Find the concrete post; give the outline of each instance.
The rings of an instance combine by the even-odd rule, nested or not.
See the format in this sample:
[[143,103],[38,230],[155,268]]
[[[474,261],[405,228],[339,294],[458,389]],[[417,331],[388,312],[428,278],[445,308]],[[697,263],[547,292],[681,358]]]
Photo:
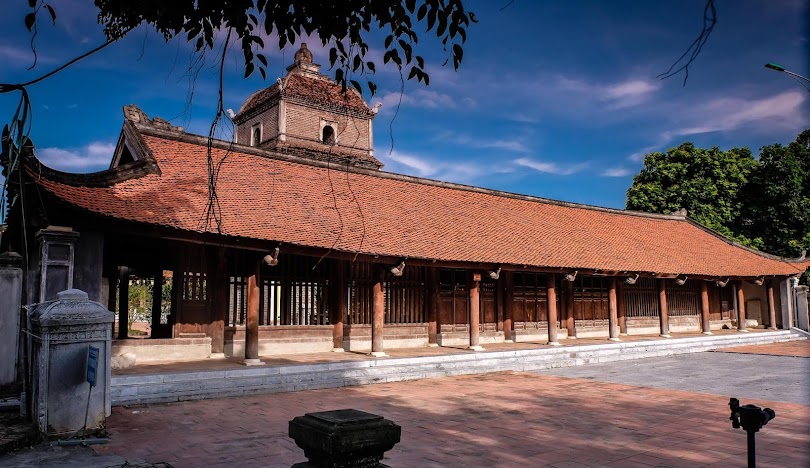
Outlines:
[[772,280],[767,281],[766,290],[768,306],[768,311],[769,321],[768,328],[772,330],[776,330],[777,328],[774,292],[774,286]]
[[795,287],[797,319],[797,327],[805,331],[810,332],[810,318],[808,315],[808,286],[799,286]]
[[384,292],[384,279],[385,271],[380,267],[376,267],[374,273],[374,279],[372,291],[372,297],[373,301],[372,308],[372,347],[371,356],[376,357],[385,357],[383,336],[384,330],[385,309]]
[[626,304],[624,298],[624,294],[623,287],[624,281],[618,282],[617,295],[618,318],[619,328],[619,332],[620,336],[627,336],[628,334],[627,330],[626,309]]
[[566,317],[567,339],[576,339],[576,329],[574,313],[575,300],[574,293],[574,286],[573,281],[565,281],[567,295],[566,293],[567,300],[566,309],[567,307]]
[[245,357],[241,364],[248,366],[264,365],[264,364],[259,358],[259,309],[260,295],[259,280],[260,264],[254,260],[253,270],[248,278],[247,291],[247,311],[245,323]]
[[708,290],[708,286],[706,281],[700,281],[701,287],[701,314],[702,334],[708,335],[712,335],[711,329],[710,308]]
[[330,322],[332,326],[333,352],[344,352],[343,344],[344,322],[347,312],[347,300],[345,280],[345,273],[346,267],[345,263],[339,260],[335,260],[332,264],[330,284],[330,295],[332,299],[330,307]]
[[439,271],[435,268],[427,268],[426,274],[428,290],[427,317],[428,325],[428,346],[433,347],[438,346],[437,340],[438,334],[438,317],[440,304],[439,287]]
[[737,298],[737,310],[738,332],[747,332],[746,327],[746,320],[745,299],[744,290],[742,281],[741,280],[737,286],[736,284]]
[[618,311],[617,294],[617,281],[615,277],[611,277],[609,284],[609,340],[614,341],[620,341],[619,336]]
[[783,328],[788,330],[795,325],[793,321],[793,296],[792,292],[791,279],[788,278],[780,282],[780,292],[782,319]]
[[659,300],[659,314],[660,336],[667,338],[671,337],[669,331],[667,302],[666,291],[666,280],[662,278],[658,278]]
[[513,330],[514,304],[514,277],[511,271],[502,272],[504,284],[504,339],[507,341],[514,341],[515,338]]
[[20,347],[20,321],[22,290],[23,284],[22,257],[15,253],[8,252],[0,255],[0,387],[14,384],[18,382],[17,372]]
[[470,303],[469,310],[469,318],[468,322],[469,326],[469,349],[476,351],[480,351],[484,349],[480,345],[480,299],[479,295],[480,275],[479,273],[473,273],[470,283],[469,299]]
[[558,341],[558,312],[557,305],[556,282],[555,274],[549,274],[547,277],[547,293],[548,315],[547,319],[548,327],[548,344],[554,346],[561,345]]
[[[92,430],[102,427],[111,410],[110,389],[110,356],[112,333],[110,325],[114,320],[114,314],[97,302],[89,301],[85,292],[73,289],[59,292],[56,300],[34,305],[29,312],[32,334],[32,416],[41,433],[47,437],[59,437],[76,434],[80,430]],[[93,360],[90,352],[93,348],[97,351],[95,372],[91,372]],[[91,376],[95,385],[90,384]]]

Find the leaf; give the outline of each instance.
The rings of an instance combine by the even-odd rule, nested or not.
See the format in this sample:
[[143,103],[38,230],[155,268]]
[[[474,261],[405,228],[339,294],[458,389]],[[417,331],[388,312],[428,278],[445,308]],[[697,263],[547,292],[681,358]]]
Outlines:
[[266,81],[266,73],[264,69],[265,68],[259,67],[259,71],[262,77],[262,79]]
[[55,11],[51,5],[49,4],[45,4],[44,6],[48,11],[51,17],[54,24],[55,24],[56,19],[56,15]]
[[358,91],[358,93],[362,94],[362,88],[359,82],[355,80],[350,80],[351,85]]
[[427,12],[427,4],[422,4],[417,13],[417,21],[422,21],[425,16]]
[[252,63],[247,63],[245,67],[245,73],[244,78],[246,78],[250,76],[253,72],[255,68],[254,64]]
[[29,13],[25,16],[25,20],[24,18],[26,28],[31,32],[36,20],[36,17],[35,13]]
[[269,66],[268,65],[268,62],[264,55],[262,54],[257,54],[256,56],[259,61],[265,67]]
[[370,81],[367,83],[371,94],[371,96],[374,96],[376,94],[377,88],[376,84]]
[[38,0],[29,0],[28,3],[30,8],[35,8]]
[[368,61],[370,62],[366,62],[366,66],[373,74],[376,73],[376,65],[373,63],[375,62]]

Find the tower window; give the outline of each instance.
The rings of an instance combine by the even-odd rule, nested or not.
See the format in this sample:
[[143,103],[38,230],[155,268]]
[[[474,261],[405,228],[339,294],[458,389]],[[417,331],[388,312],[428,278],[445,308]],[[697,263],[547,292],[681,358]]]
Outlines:
[[335,132],[333,127],[329,125],[323,126],[322,135],[322,142],[325,144],[331,145],[335,144]]
[[258,146],[261,142],[261,136],[262,138],[261,131],[261,124],[257,124],[252,127],[251,134],[251,146]]

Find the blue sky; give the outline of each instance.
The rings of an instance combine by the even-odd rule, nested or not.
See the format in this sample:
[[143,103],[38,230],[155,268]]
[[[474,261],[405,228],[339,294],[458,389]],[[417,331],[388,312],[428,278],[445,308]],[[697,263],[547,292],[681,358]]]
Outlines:
[[[718,0],[718,25],[692,69],[685,88],[681,76],[662,81],[655,79],[685,50],[701,29],[704,0],[685,0],[677,2],[591,1],[566,2],[518,0],[500,12],[507,1],[469,1],[480,22],[470,29],[461,70],[440,66],[445,58],[426,36],[419,42],[431,76],[431,86],[406,81],[401,108],[393,120],[400,89],[399,73],[392,67],[379,67],[375,79],[380,91],[370,102],[384,103],[375,121],[375,154],[390,171],[582,203],[621,208],[633,175],[641,168],[643,155],[690,141],[704,147],[748,146],[756,154],[762,145],[791,142],[803,128],[810,127],[810,93],[786,76],[763,68],[764,63],[774,61],[799,74],[810,76],[810,8],[804,0]],[[29,89],[34,108],[32,137],[41,159],[53,167],[74,172],[89,172],[107,167],[123,121],[122,106],[134,102],[152,117],[160,116],[195,133],[206,134],[216,108],[217,74],[210,56],[191,92],[187,73],[193,49],[182,40],[165,44],[162,38],[142,27],[120,42]],[[29,36],[23,25],[27,1],[14,0],[0,20],[0,82],[15,83],[33,78],[104,41],[91,2],[76,0],[55,1],[57,25],[41,24],[35,43],[39,59],[34,70]],[[271,85],[289,63],[297,46],[283,50],[267,49],[270,64],[267,83],[258,74],[243,80],[237,53],[226,60],[225,107],[236,109],[252,91]],[[0,96],[0,120],[10,120],[18,96]],[[317,63],[328,65],[327,50],[309,39]]]

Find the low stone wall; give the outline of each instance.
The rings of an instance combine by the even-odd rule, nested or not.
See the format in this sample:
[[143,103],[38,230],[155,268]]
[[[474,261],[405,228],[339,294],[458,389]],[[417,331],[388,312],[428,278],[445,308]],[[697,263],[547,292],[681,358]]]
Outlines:
[[210,358],[211,352],[211,337],[195,337],[193,338],[155,339],[136,339],[112,340],[112,357],[118,357],[130,353],[135,355],[135,366],[138,362],[161,361],[192,361]]
[[[327,352],[332,350],[332,326],[259,326],[259,356],[265,356],[283,354],[293,354]],[[229,357],[244,357],[245,347],[245,327],[230,327],[225,329],[225,355]]]
[[[422,347],[428,347],[428,342],[427,325],[423,324],[403,325],[398,325],[386,324],[383,329],[383,349],[388,349]],[[348,351],[371,352],[371,325],[354,325],[345,329],[344,338],[344,348]]]
[[[628,335],[648,335],[660,333],[660,323],[658,317],[652,318],[627,318],[627,327]],[[698,332],[702,331],[699,316],[676,316],[674,317],[669,317],[669,330],[674,333],[693,332]]]

